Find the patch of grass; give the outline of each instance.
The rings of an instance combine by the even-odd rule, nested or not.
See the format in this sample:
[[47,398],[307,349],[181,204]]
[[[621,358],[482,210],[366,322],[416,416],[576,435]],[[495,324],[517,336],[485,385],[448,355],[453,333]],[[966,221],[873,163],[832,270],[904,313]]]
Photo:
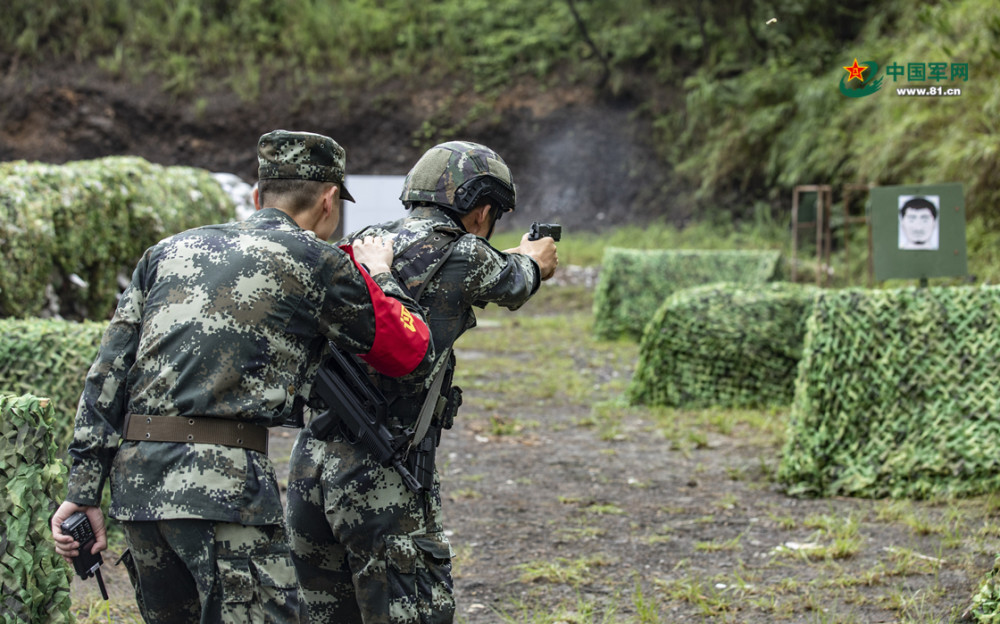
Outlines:
[[895,576],[906,576],[922,574],[932,574],[937,572],[947,563],[943,559],[922,554],[907,548],[891,546],[884,549],[890,554],[890,560],[893,566],[888,573]]
[[882,601],[887,607],[896,612],[903,621],[915,624],[922,623],[931,623],[941,621],[939,615],[936,611],[934,604],[940,597],[942,589],[938,588],[922,588],[915,591],[903,586],[891,588],[883,597]]
[[616,504],[612,502],[599,502],[589,499],[578,497],[559,496],[557,499],[561,504],[578,506],[580,512],[585,515],[594,515],[598,516],[609,515],[623,515],[627,512]]
[[784,530],[791,530],[797,527],[797,521],[793,516],[787,515],[779,515],[769,511],[767,513],[768,517],[775,525]]
[[460,500],[474,500],[482,498],[483,494],[477,490],[469,488],[464,488],[453,491],[450,496],[451,500],[455,501]]
[[466,566],[470,565],[475,561],[474,550],[472,546],[466,543],[453,544],[452,548],[454,555],[452,559],[452,575],[454,579],[464,578]]
[[712,504],[719,509],[731,509],[735,508],[740,499],[735,493],[727,493],[722,496]]
[[647,597],[639,580],[636,580],[632,594],[632,603],[635,609],[638,620],[638,624],[660,624],[660,606],[657,601]]
[[534,561],[516,565],[515,569],[521,571],[518,580],[523,583],[532,583],[537,582],[566,584],[574,587],[591,582],[595,577],[595,568],[607,565],[611,562],[604,555],[594,555],[574,559],[559,557],[554,560],[542,561]]
[[880,522],[895,522],[912,513],[912,505],[909,500],[901,499],[891,499],[883,501],[879,501],[876,506],[876,519]]
[[703,616],[717,616],[734,611],[735,607],[731,599],[722,588],[717,587],[717,583],[696,576],[692,578],[686,577],[668,580],[654,578],[653,582],[663,594],[668,601],[678,601],[687,603],[696,608],[697,613]]
[[851,513],[846,518],[833,514],[812,514],[806,517],[803,523],[805,527],[809,528],[818,529],[824,534],[835,537],[853,537],[858,534],[860,526],[860,520],[857,514]]
[[739,535],[727,540],[722,540],[718,539],[709,541],[702,541],[694,543],[694,551],[708,552],[735,551],[739,550],[743,547],[739,544],[743,535]]
[[772,594],[767,594],[757,597],[752,597],[748,600],[748,604],[752,605],[765,614],[772,616],[776,621],[790,619],[794,614],[796,610],[794,605],[789,601],[781,599],[778,595]]
[[105,600],[99,597],[72,611],[78,624],[103,624],[107,622],[118,622],[124,624],[142,624],[143,620],[134,604],[120,604],[123,602],[117,599]]
[[606,530],[600,527],[583,525],[578,527],[568,527],[562,526],[555,530],[556,537],[565,541],[576,541],[596,539],[606,535]]
[[911,513],[902,518],[901,521],[912,530],[915,535],[922,536],[930,535],[940,532],[941,528],[939,524],[928,517],[925,514]]
[[796,547],[787,544],[779,546],[775,551],[779,554],[807,561],[820,561],[834,559],[844,559],[854,556],[861,549],[862,541],[859,537],[837,537],[827,544],[819,543],[811,540]]
[[626,511],[614,503],[595,503],[585,507],[582,511],[587,514],[600,515],[624,515]]
[[703,449],[709,447],[709,434],[717,434],[727,436],[738,435],[764,445],[780,445],[784,436],[787,410],[724,410],[716,408],[697,410],[653,406],[645,409],[652,423],[653,430],[658,432],[669,442],[674,450]]
[[733,481],[744,481],[747,477],[746,466],[726,466],[724,469],[728,477]]
[[506,624],[609,624],[617,621],[618,600],[613,600],[606,604],[589,597],[585,598],[578,593],[573,601],[559,600],[554,603],[540,599],[530,601],[518,598],[509,601],[509,607],[495,610],[496,615]]
[[619,401],[605,401],[595,404],[592,408],[590,414],[585,418],[577,420],[578,426],[596,428],[599,439],[609,441],[625,439],[623,434],[622,423],[625,417],[631,413],[630,408]]
[[524,427],[516,418],[497,414],[492,414],[489,418],[489,433],[495,436],[506,436],[515,435],[523,431]]

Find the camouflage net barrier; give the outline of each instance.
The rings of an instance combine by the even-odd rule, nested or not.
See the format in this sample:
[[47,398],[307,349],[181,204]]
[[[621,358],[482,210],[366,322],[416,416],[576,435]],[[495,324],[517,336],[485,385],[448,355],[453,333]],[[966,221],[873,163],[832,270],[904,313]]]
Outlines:
[[825,291],[818,295],[811,315],[778,477],[792,495],[926,498],[975,495],[1000,489],[1000,365],[1000,329],[997,312],[1000,307],[1000,287],[942,287],[918,289]]
[[145,249],[167,236],[200,225],[235,219],[235,204],[208,171],[185,167],[162,167],[136,157],[109,157],[57,165],[19,161],[0,163],[0,317],[25,317],[42,315],[51,296],[58,298],[58,309],[47,312],[80,318],[110,318],[119,290],[117,275],[122,271],[127,277]]
[[20,396],[0,395],[0,526],[0,614],[5,622],[57,623],[73,621],[70,611],[70,584],[72,569],[56,554],[51,542],[48,520],[64,493],[65,468],[59,457],[52,430],[53,412],[51,402],[30,395]]
[[604,255],[594,301],[594,334],[601,339],[613,339],[624,336],[639,340],[646,325],[669,295],[680,290],[696,286],[720,282],[759,284],[776,280],[778,276],[781,256],[780,251],[761,251],[647,250],[607,248]]
[[752,407],[792,404],[797,365],[802,355],[806,324],[817,288],[789,283],[776,283],[752,287],[740,284],[722,283],[682,290],[670,296],[662,305],[648,325],[641,341],[637,368],[627,392],[629,403],[678,407]]
[[106,324],[102,322],[74,322],[38,319],[0,319],[0,391],[17,394],[30,394],[49,397],[51,401],[50,410],[54,419],[52,435],[56,443],[64,450],[71,442],[77,404],[83,389],[86,375],[97,354]]
[[1000,572],[1000,557],[997,558],[992,569],[988,574],[977,592],[973,597],[971,607],[967,609],[968,617],[965,621],[984,623],[993,623],[1000,622],[1000,580],[998,576]]

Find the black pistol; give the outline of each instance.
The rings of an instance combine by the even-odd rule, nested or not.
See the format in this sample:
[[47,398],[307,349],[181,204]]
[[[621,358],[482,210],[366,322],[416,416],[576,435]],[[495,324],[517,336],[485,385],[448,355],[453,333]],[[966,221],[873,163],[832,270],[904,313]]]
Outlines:
[[61,529],[64,533],[72,536],[79,545],[79,555],[73,558],[74,569],[83,580],[95,575],[102,596],[105,600],[109,599],[101,573],[100,568],[103,563],[103,558],[100,553],[94,554],[90,552],[96,540],[92,527],[86,515],[82,512],[75,512],[61,524]]
[[533,222],[529,231],[529,240],[538,240],[545,237],[551,237],[556,242],[560,241],[561,235],[561,225],[554,223],[545,223]]

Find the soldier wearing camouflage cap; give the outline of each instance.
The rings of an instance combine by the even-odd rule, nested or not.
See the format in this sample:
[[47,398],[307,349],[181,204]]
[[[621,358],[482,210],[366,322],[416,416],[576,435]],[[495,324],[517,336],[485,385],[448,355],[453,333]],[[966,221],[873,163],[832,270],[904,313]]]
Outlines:
[[340,198],[355,202],[344,184],[346,173],[346,151],[335,141],[322,135],[305,132],[291,132],[283,130],[277,130],[263,136],[258,145],[259,179],[270,179],[305,180],[331,183],[340,187]]
[[339,221],[340,197],[350,198],[343,186],[345,151],[327,136],[279,130],[261,136],[258,146],[260,188],[254,193],[257,212],[245,221],[200,227],[169,237],[145,251],[112,318],[86,382],[77,413],[67,496],[51,521],[57,552],[70,560],[80,546],[58,528],[77,509],[88,515],[97,537],[93,552],[108,546],[100,504],[104,482],[111,479],[111,516],[121,521],[129,551],[123,556],[146,622],[298,622],[298,596],[274,468],[267,454],[268,428],[297,420],[312,399],[311,386],[330,342],[362,357],[374,368],[392,376],[429,371],[435,354],[418,306],[390,274],[391,245],[373,236],[339,247],[326,243]]
[[353,235],[392,237],[394,250],[393,271],[426,312],[439,361],[432,375],[416,374],[394,379],[375,373],[374,380],[389,402],[387,427],[392,434],[410,438],[409,463],[423,490],[417,493],[407,488],[397,470],[379,465],[361,445],[353,445],[340,433],[321,440],[309,429],[302,430],[293,449],[287,495],[287,521],[298,579],[303,621],[348,624],[424,624],[453,622],[455,609],[451,571],[451,548],[444,532],[438,476],[433,464],[442,429],[449,428],[461,402],[461,390],[450,383],[456,360],[450,349],[459,336],[477,324],[473,308],[493,303],[516,311],[537,291],[540,282],[553,274],[558,261],[552,238],[531,241],[526,234],[518,247],[501,252],[487,242],[501,214],[515,210],[516,189],[508,166],[496,152],[480,144],[454,140],[429,149],[408,173],[401,198],[411,213],[404,219],[367,228]]

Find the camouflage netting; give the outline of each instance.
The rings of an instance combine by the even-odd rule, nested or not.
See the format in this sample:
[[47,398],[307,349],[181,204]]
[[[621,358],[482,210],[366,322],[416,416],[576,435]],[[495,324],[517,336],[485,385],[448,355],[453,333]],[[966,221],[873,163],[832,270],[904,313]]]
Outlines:
[[97,354],[106,323],[102,322],[75,322],[35,319],[22,320],[0,319],[0,390],[11,393],[44,396],[52,398],[51,411],[55,419],[53,437],[59,446],[65,450],[71,440],[77,404],[83,389],[86,374]]
[[0,395],[0,586],[0,614],[5,622],[57,623],[73,621],[70,611],[70,581],[73,570],[56,554],[52,545],[48,520],[63,492],[65,468],[58,456],[52,433],[53,411],[49,401],[28,395],[19,397]]
[[47,304],[46,289],[50,284],[59,301],[58,313],[79,318],[110,318],[119,290],[117,275],[122,271],[127,277],[145,249],[165,237],[195,226],[235,219],[235,204],[209,172],[193,168],[156,166],[138,157],[111,157],[56,165],[19,161],[0,164],[0,317],[40,316]]
[[973,495],[1000,489],[1000,331],[997,314],[1000,304],[1000,287],[941,287],[877,291],[851,290],[823,292],[816,297],[808,328],[787,437],[777,477],[792,494],[819,496],[907,497],[914,498]]
[[770,405],[789,405],[792,401],[797,365],[801,357],[806,325],[816,288],[788,283],[777,283],[751,287],[739,284],[723,283],[682,290],[667,298],[650,322],[642,338],[637,369],[628,390],[629,402],[677,407],[752,407]]
[[1000,557],[997,557],[992,570],[989,572],[978,591],[972,598],[972,604],[968,611],[969,617],[967,621],[983,623],[995,623],[1000,622],[1000,577]]
[[597,338],[610,339],[626,336],[636,339],[640,338],[647,323],[661,306],[666,298],[677,291],[696,286],[720,282],[759,284],[778,279],[781,255],[779,251],[636,250],[632,249],[609,248],[605,251],[594,299],[594,331]]

